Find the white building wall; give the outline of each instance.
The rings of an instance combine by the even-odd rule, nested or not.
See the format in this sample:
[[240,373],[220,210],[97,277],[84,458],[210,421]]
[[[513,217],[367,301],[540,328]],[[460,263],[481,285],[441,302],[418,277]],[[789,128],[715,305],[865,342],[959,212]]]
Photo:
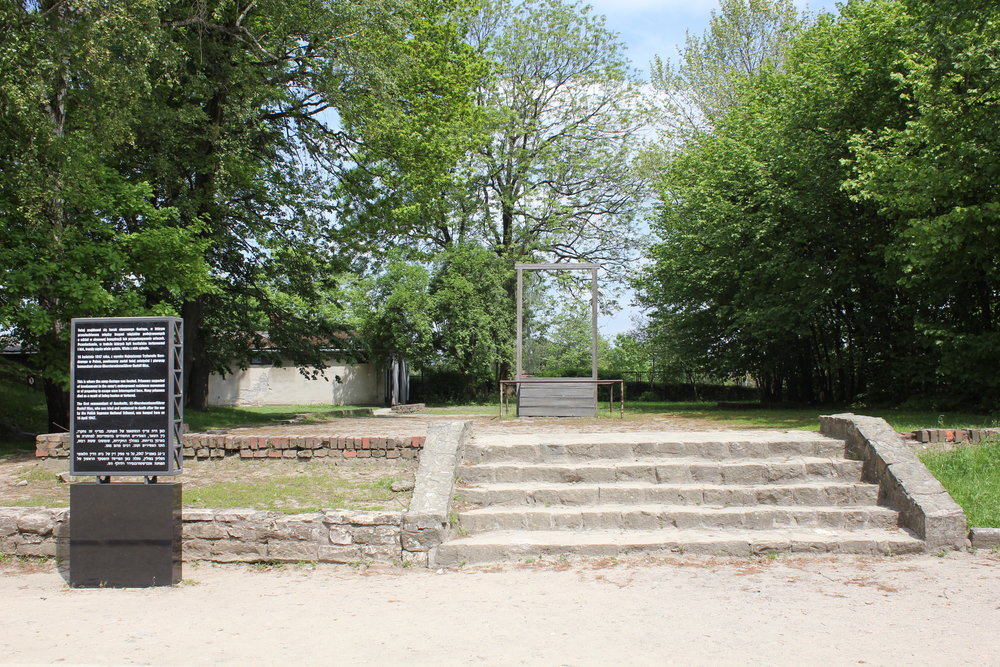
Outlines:
[[304,376],[297,367],[252,366],[244,370],[238,370],[225,376],[213,373],[209,379],[208,404],[220,406],[305,405],[366,405],[381,404],[383,400],[382,376],[373,364],[349,364],[331,363],[324,371],[325,377],[319,376],[314,379]]

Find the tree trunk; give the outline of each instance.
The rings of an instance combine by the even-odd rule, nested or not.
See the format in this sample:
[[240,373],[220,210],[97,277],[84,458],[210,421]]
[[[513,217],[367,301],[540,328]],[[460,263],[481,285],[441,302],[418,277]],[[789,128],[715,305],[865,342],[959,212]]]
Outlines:
[[44,379],[43,384],[46,400],[48,425],[47,432],[52,433],[67,432],[69,428],[69,393],[60,385],[48,379]]
[[205,297],[201,296],[194,300],[183,303],[182,310],[184,337],[183,363],[185,408],[204,412],[207,406],[208,383],[210,372],[210,366],[204,351],[202,330]]

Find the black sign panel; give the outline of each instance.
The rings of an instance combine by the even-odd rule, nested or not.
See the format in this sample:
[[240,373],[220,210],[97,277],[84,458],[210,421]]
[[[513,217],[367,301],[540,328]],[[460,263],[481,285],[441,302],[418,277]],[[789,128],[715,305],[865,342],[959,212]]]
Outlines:
[[181,473],[181,424],[182,420],[181,381],[182,344],[180,318],[80,318],[72,321],[71,438],[72,444],[71,472],[76,475],[172,475]]

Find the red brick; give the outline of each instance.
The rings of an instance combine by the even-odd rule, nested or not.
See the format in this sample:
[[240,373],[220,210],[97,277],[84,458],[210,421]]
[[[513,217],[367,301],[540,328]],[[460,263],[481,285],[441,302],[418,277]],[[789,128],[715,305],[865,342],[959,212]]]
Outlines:
[[43,450],[35,450],[37,451],[35,453],[36,457],[40,457],[45,458],[43,457],[48,457],[48,452]]
[[357,451],[351,450],[346,450],[343,454],[344,458],[350,458],[357,457],[358,453]]
[[370,438],[368,437],[362,437],[361,440],[361,449],[366,450],[370,449]]

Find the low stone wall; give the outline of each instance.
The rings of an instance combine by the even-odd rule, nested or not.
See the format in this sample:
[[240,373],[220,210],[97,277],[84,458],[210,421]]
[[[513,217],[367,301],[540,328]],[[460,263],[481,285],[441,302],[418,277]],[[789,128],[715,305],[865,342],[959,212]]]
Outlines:
[[[400,533],[402,512],[330,510],[305,514],[287,515],[275,512],[240,509],[185,509],[182,514],[182,549],[185,560],[221,562],[288,562],[309,561],[335,563],[386,562],[404,562]],[[69,543],[69,509],[0,507],[0,553],[21,556],[67,557]]]
[[993,549],[1000,550],[1000,528],[977,528],[973,527],[970,531],[969,537],[973,548],[982,549]]
[[275,512],[247,510],[185,509],[183,513],[182,536],[182,549],[185,560],[224,562],[286,562],[309,561],[333,563],[378,562],[403,562],[400,536],[401,512],[329,510],[306,514],[286,515]]
[[0,507],[0,553],[18,556],[27,556],[48,557],[65,556],[68,550],[69,526],[69,509],[22,507]]
[[410,506],[402,520],[402,546],[412,561],[423,566],[434,566],[436,549],[448,537],[450,529],[449,523],[457,469],[461,460],[460,452],[471,430],[471,423],[464,420],[433,424],[429,427],[427,445],[421,456]]
[[967,428],[965,429],[920,429],[912,432],[912,437],[919,442],[924,443],[960,443],[965,442],[976,443],[984,441],[990,438],[1000,438],[1000,428],[989,428],[981,429]]
[[880,485],[879,499],[882,503],[900,512],[902,524],[926,542],[928,549],[950,548],[963,549],[970,545],[965,514],[940,483],[925,467],[897,433],[883,419],[847,413],[820,417],[821,433],[828,436],[846,440],[848,455],[864,462],[863,475],[865,480]]
[[[352,436],[269,436],[190,433],[184,436],[183,454],[186,459],[220,459],[229,456],[239,456],[243,458],[272,458],[301,459],[330,457],[339,458],[416,458],[425,441],[424,436],[402,437]],[[70,442],[68,433],[42,434],[36,437],[36,457],[65,458],[69,456]]]

